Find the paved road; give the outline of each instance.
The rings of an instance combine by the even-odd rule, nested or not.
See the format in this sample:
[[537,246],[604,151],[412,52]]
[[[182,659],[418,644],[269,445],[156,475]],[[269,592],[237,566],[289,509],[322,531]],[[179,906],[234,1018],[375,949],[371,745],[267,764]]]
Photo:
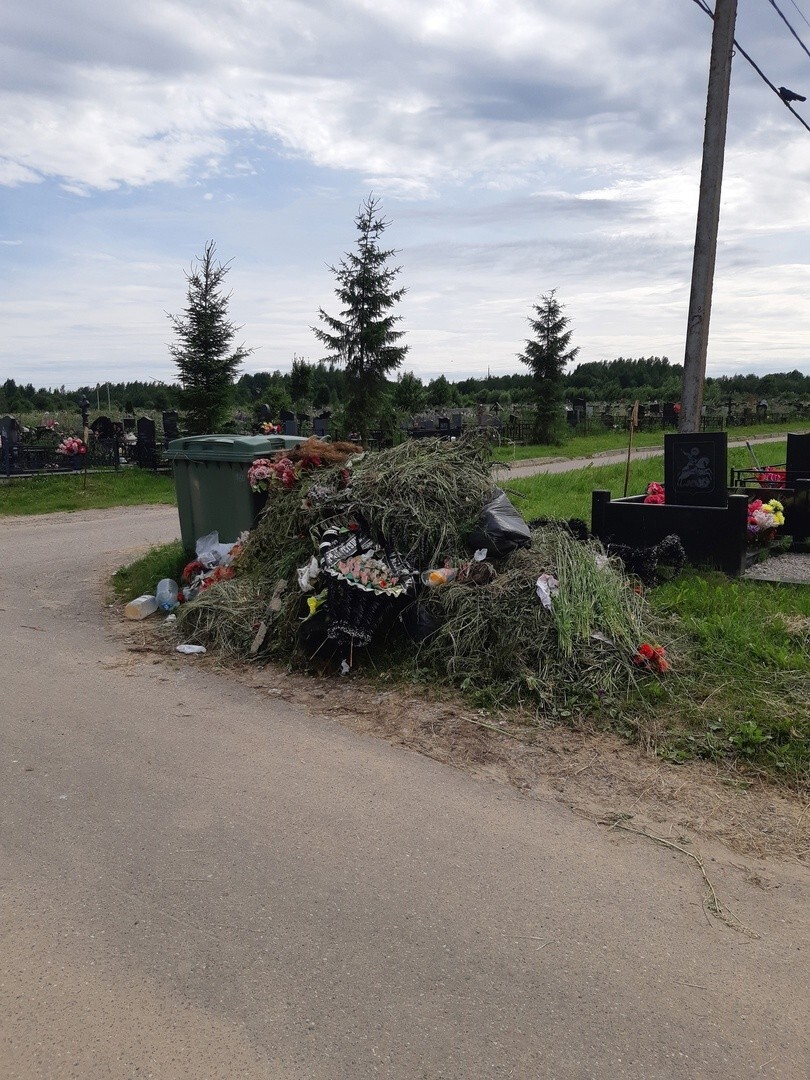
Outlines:
[[581,819],[552,798],[532,799],[345,728],[201,668],[195,658],[153,661],[149,654],[129,651],[101,604],[99,581],[134,548],[177,535],[174,510],[142,508],[0,521],[0,662],[2,754],[0,758],[0,1074],[5,1080],[129,1078],[323,1080],[510,1077],[537,1080],[805,1077],[808,1064],[808,875],[798,864],[762,865],[717,849],[703,852],[720,896],[759,936],[736,932],[706,913],[702,882],[693,861],[670,849]]

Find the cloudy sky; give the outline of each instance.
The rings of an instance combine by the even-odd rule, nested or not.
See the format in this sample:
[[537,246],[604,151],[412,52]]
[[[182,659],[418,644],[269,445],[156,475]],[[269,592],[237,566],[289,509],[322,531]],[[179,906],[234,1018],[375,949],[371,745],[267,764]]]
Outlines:
[[[407,294],[399,308],[411,350],[405,366],[425,379],[516,372],[532,303],[555,287],[571,321],[580,361],[657,354],[683,361],[712,22],[693,0],[144,0],[5,0],[0,13],[0,274],[0,378],[67,388],[135,378],[174,381],[167,313],[183,310],[185,271],[212,238],[222,261],[230,261],[231,315],[254,352],[244,370],[288,370],[294,354],[315,362],[322,352],[311,330],[319,307],[338,314],[329,267],[355,242],[354,215],[370,190],[381,197]],[[738,53],[734,63],[708,372],[810,370],[810,135]],[[768,0],[739,0],[737,40],[773,82],[810,95],[810,59]],[[802,40],[810,44],[810,0],[777,0]],[[810,106],[796,107],[810,123]]]

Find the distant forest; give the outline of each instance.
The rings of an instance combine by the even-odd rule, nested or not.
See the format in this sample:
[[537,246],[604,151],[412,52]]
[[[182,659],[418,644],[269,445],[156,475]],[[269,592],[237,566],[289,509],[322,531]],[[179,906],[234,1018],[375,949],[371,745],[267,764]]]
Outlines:
[[[179,388],[176,384],[136,381],[67,388],[37,388],[8,379],[0,387],[0,414],[41,413],[76,410],[80,398],[87,397],[92,413],[109,411],[131,415],[177,408]],[[661,356],[632,359],[620,357],[612,361],[581,363],[564,377],[565,396],[599,402],[679,400],[683,367]],[[404,413],[497,404],[503,407],[532,403],[536,393],[532,375],[519,373],[451,382],[443,375],[426,383],[407,371],[387,386],[391,411]],[[250,413],[260,404],[267,403],[275,416],[283,408],[307,413],[339,409],[344,398],[344,373],[323,363],[307,364],[296,358],[292,373],[264,372],[242,375],[234,385],[235,410]],[[705,402],[719,404],[731,398],[735,402],[767,400],[770,405],[807,406],[810,402],[810,376],[796,370],[786,373],[734,375],[706,379]]]

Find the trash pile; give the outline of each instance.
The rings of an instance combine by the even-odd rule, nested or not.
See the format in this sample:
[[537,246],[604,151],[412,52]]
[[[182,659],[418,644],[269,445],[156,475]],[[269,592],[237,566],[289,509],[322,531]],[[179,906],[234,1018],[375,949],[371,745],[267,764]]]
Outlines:
[[183,577],[184,602],[175,609],[181,638],[243,658],[275,658],[348,672],[364,654],[373,657],[378,671],[392,651],[407,654],[436,681],[486,693],[493,703],[526,705],[536,711],[554,711],[569,701],[626,693],[643,673],[661,674],[665,664],[639,664],[647,652],[663,660],[664,650],[656,643],[655,620],[640,588],[597,542],[556,520],[529,527],[504,492],[493,485],[486,445],[474,440],[443,441],[424,439],[366,455],[353,444],[324,444],[315,439],[260,463],[249,480],[267,491],[267,503],[257,526],[226,554],[227,562],[205,567],[200,581],[192,562]]

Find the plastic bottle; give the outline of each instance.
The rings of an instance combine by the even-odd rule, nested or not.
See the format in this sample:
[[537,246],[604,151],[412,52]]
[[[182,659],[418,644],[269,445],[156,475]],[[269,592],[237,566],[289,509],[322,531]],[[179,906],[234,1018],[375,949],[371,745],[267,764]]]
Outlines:
[[178,604],[178,585],[173,579],[163,579],[158,583],[155,596],[157,605],[162,611],[172,611]]
[[157,611],[158,605],[155,595],[145,594],[138,597],[127,604],[124,610],[125,616],[130,619],[137,620],[143,619]]

